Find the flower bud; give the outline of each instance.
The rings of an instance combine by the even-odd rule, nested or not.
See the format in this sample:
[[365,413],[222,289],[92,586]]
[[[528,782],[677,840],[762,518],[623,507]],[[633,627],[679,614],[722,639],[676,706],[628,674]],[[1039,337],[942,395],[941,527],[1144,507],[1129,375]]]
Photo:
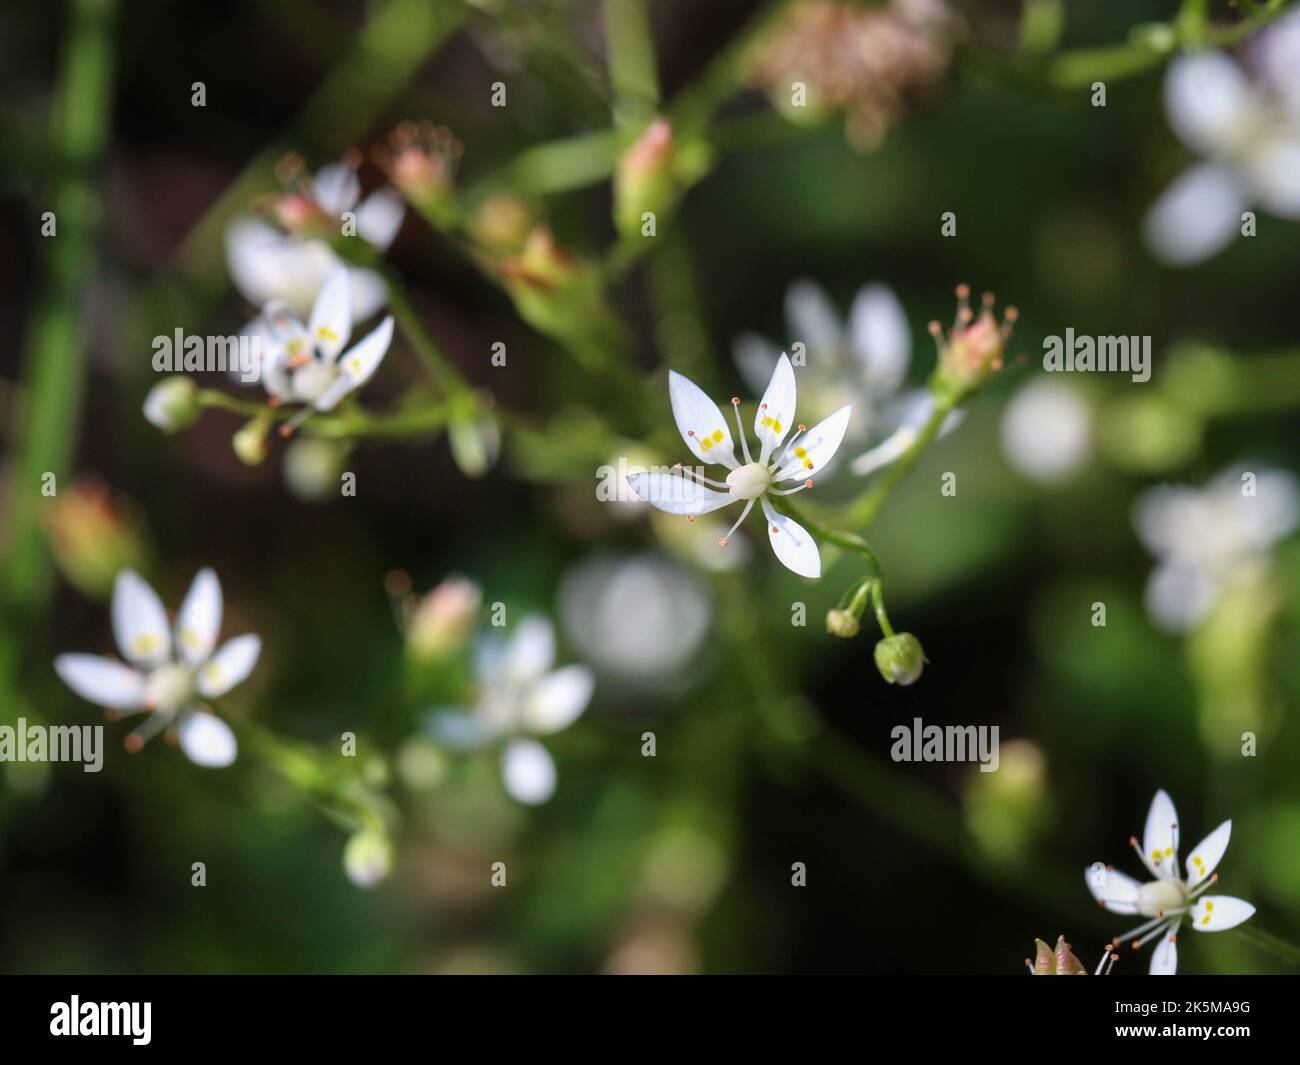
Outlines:
[[443,581],[419,601],[410,615],[406,636],[408,652],[416,659],[426,661],[452,654],[465,647],[476,623],[482,600],[482,593],[478,585],[464,577],[452,576]]
[[1074,954],[1062,934],[1058,939],[1055,950],[1051,949],[1043,940],[1036,940],[1036,956],[1032,968],[1032,975],[1088,975],[1087,971]]
[[620,159],[614,181],[614,220],[619,231],[625,238],[641,235],[644,213],[649,212],[658,215],[670,206],[674,188],[673,168],[675,152],[672,127],[668,120],[661,118],[655,120],[625,152]]
[[351,882],[359,888],[371,888],[391,874],[393,860],[392,847],[386,835],[377,830],[365,829],[351,836],[345,846],[343,860],[345,872]]
[[556,244],[547,228],[539,225],[532,230],[520,254],[499,264],[503,284],[523,318],[539,331],[566,342],[588,337],[608,325],[608,312],[604,300],[600,275],[595,265],[573,255]]
[[155,386],[147,395],[143,408],[146,419],[164,432],[174,433],[189,427],[197,421],[201,414],[201,408],[197,401],[195,384],[188,376],[171,377]]
[[250,466],[256,466],[265,460],[267,453],[266,439],[271,423],[270,417],[265,415],[252,418],[232,436],[232,446],[235,453],[241,461]]
[[124,569],[144,569],[145,549],[142,520],[125,499],[112,496],[100,481],[80,477],[67,488],[45,502],[43,509],[43,524],[53,557],[61,572],[77,587],[88,595],[105,598],[110,594],[117,574]]
[[919,640],[911,633],[900,633],[882,639],[875,645],[874,656],[877,667],[886,681],[906,686],[912,684],[920,677],[926,660]]
[[932,322],[929,328],[938,348],[938,363],[931,381],[931,389],[941,400],[958,401],[981,386],[991,375],[1002,368],[1005,345],[1019,314],[1014,307],[1007,307],[1000,326],[993,314],[993,297],[991,293],[984,294],[982,310],[976,315],[969,306],[969,287],[963,284],[957,287],[958,309],[954,324],[945,340],[938,322]]
[[457,162],[463,151],[463,146],[446,127],[435,126],[428,122],[416,123],[404,122],[389,137],[389,149],[378,153],[378,160],[399,192],[427,219],[440,228],[452,227],[460,220],[460,210],[455,197],[454,175]]
[[468,417],[455,417],[448,423],[448,440],[454,462],[466,477],[476,479],[483,476],[494,464],[500,452],[500,433],[496,422],[491,414],[480,415],[474,414]]
[[488,196],[471,217],[470,231],[476,242],[489,252],[503,254],[515,254],[523,248],[535,224],[535,211],[525,200],[511,193],[498,192]]
[[338,494],[343,463],[349,452],[348,443],[329,439],[302,437],[291,441],[284,452],[283,474],[287,488],[297,498],[308,501],[321,499],[331,493]]
[[835,608],[829,611],[826,618],[826,628],[828,633],[835,636],[846,638],[852,638],[860,632],[860,624],[859,619],[845,609]]

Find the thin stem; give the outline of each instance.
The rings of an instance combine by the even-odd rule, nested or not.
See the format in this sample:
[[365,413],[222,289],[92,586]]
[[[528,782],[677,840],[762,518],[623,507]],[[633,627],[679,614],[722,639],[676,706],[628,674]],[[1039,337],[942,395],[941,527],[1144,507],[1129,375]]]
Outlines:
[[[449,418],[448,405],[439,404],[385,415],[371,415],[357,410],[345,410],[315,416],[304,424],[301,431],[304,435],[332,439],[391,438],[419,437],[435,433],[445,426]],[[201,389],[196,394],[196,401],[202,408],[223,410],[250,418],[268,418],[274,422],[286,422],[301,410],[297,407],[273,408],[264,403],[242,399],[217,390]]]
[[874,602],[874,613],[883,634],[887,637],[893,637],[895,633],[887,614],[883,598],[883,582],[877,579],[872,582],[871,589]]
[[1300,965],[1300,948],[1289,942],[1262,930],[1252,922],[1248,922],[1237,927],[1236,931],[1245,937],[1268,950],[1285,958],[1294,965]]
[[892,463],[865,494],[851,506],[848,512],[848,524],[865,529],[874,521],[886,499],[926,449],[938,436],[944,421],[957,403],[950,401],[937,401],[929,418],[910,445],[896,461]]
[[879,559],[869,545],[861,536],[825,526],[810,518],[792,503],[788,497],[773,497],[771,501],[774,507],[800,523],[811,533],[818,538],[861,556],[868,560],[872,576],[878,578],[881,573]]

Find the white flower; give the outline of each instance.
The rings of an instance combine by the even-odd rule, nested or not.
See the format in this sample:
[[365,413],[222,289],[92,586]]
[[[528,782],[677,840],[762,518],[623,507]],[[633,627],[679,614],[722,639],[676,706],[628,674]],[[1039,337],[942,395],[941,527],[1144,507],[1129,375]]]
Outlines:
[[430,712],[426,730],[436,742],[455,749],[470,750],[501,741],[501,767],[505,788],[516,800],[532,806],[549,800],[556,786],[556,767],[550,754],[535,737],[549,735],[567,728],[586,710],[594,687],[594,677],[588,668],[575,664],[555,669],[555,631],[546,619],[532,614],[522,620],[511,638],[485,637],[476,649],[475,670],[478,687],[477,701],[470,711],[444,707]]
[[1165,791],[1157,790],[1148,814],[1140,848],[1135,836],[1129,840],[1154,880],[1143,883],[1098,862],[1085,871],[1085,880],[1095,899],[1110,912],[1147,917],[1148,921],[1112,941],[1116,944],[1141,936],[1133,944],[1135,949],[1154,939],[1161,939],[1153,952],[1149,970],[1151,975],[1174,975],[1177,961],[1176,932],[1186,918],[1199,933],[1229,930],[1249,919],[1256,910],[1252,904],[1230,896],[1204,895],[1205,890],[1218,880],[1214,871],[1227,848],[1231,832],[1231,820],[1224,822],[1191,850],[1184,875],[1179,869],[1179,825],[1174,805]]
[[113,659],[88,654],[62,654],[53,663],[60,678],[79,695],[110,710],[113,717],[146,712],[147,720],[126,738],[126,748],[134,753],[163,728],[176,728],[182,750],[196,765],[223,767],[235,761],[238,744],[228,725],[204,708],[204,700],[222,696],[249,676],[260,655],[261,638],[250,634],[231,639],[214,653],[222,615],[222,592],[216,573],[207,567],[198,573],[182,604],[173,630],[159,598],[146,581],[130,569],[119,573],[114,588],[111,613],[115,640],[130,666]]
[[[812,281],[798,280],[788,288],[784,305],[791,339],[804,345],[807,363],[801,368],[801,391],[805,407],[818,419],[847,404],[856,411],[853,427],[845,433],[849,446],[862,446],[874,440],[886,441],[854,461],[853,472],[864,475],[895,460],[929,417],[933,402],[927,389],[904,388],[911,357],[911,334],[903,307],[891,287],[874,281],[858,289],[845,323],[822,288]],[[760,336],[746,333],[735,342],[734,357],[742,376],[755,393],[764,388],[777,363],[781,349]],[[944,433],[954,428],[962,415],[955,413],[945,422]]]
[[[263,220],[247,216],[235,219],[226,231],[227,262],[232,278],[243,295],[257,306],[281,301],[299,316],[306,315],[329,276],[343,264],[326,241],[316,238],[304,239],[285,233]],[[356,234],[381,252],[390,245],[400,227],[406,208],[393,190],[381,189],[359,204],[360,187],[353,165],[342,162],[323,167],[313,181],[303,182],[292,202],[298,202],[301,213],[316,213],[340,224],[344,212],[355,211]],[[364,321],[386,303],[386,289],[380,276],[371,270],[349,267],[354,318]]]
[[[788,355],[781,353],[755,416],[754,431],[762,447],[757,462],[751,457],[740,414],[740,399],[732,399],[745,464],[741,465],[736,458],[731,434],[719,408],[691,380],[670,370],[669,379],[670,398],[676,424],[689,450],[705,464],[720,463],[729,469],[725,484],[679,466],[671,470],[657,469],[627,477],[636,494],[662,511],[694,517],[742,500],[746,504],[731,531],[718,542],[725,547],[732,532],[743,522],[757,500],[760,504],[767,523],[770,541],[778,559],[799,576],[820,577],[820,553],[812,537],[800,524],[773,508],[769,495],[785,496],[812,486],[811,473],[821,471],[835,453],[845,434],[852,408],[844,406],[810,429],[802,424],[782,447],[794,419],[796,394],[795,377]],[[795,488],[779,489],[774,485],[788,481],[801,481]]]
[[1060,381],[1038,379],[1021,388],[1005,407],[1001,425],[1001,441],[1004,455],[1015,470],[1028,479],[1046,483],[1056,483],[1066,480],[1078,470],[1088,458],[1093,447],[1092,414],[1089,404],[1077,388]]
[[1300,219],[1300,78],[1295,60],[1300,51],[1300,16],[1292,15],[1264,31],[1253,43],[1250,65],[1257,78],[1224,53],[1213,50],[1181,55],[1170,64],[1163,87],[1169,123],[1181,140],[1204,159],[1180,175],[1151,208],[1145,223],[1146,240],[1158,258],[1173,265],[1188,266],[1215,255],[1240,232],[1243,212],[1258,205],[1286,219]]
[[[273,402],[303,403],[316,411],[332,410],[343,397],[369,380],[386,354],[393,335],[393,318],[389,316],[344,354],[342,350],[353,330],[349,273],[341,269],[334,272],[319,293],[305,327],[284,304],[270,304],[263,313],[270,338],[263,356],[262,382]],[[287,424],[292,428],[304,420],[309,410]]]
[[1144,491],[1135,504],[1134,521],[1139,538],[1159,561],[1146,586],[1146,606],[1154,622],[1169,632],[1185,632],[1209,614],[1224,587],[1248,579],[1266,568],[1271,547],[1295,530],[1300,520],[1300,489],[1291,473],[1264,469],[1253,476],[1254,494],[1246,494],[1243,472],[1229,469],[1204,488],[1163,486]]

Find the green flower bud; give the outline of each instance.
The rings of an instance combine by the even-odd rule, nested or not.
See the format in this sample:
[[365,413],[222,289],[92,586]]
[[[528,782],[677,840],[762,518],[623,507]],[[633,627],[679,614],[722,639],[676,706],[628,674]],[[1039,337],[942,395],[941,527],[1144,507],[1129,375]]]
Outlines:
[[265,460],[267,453],[266,437],[271,424],[270,416],[258,416],[246,423],[232,438],[232,447],[239,459],[247,465],[254,466]]
[[348,443],[328,439],[304,437],[292,440],[284,452],[283,475],[289,491],[297,498],[308,501],[321,499],[331,494],[338,495],[344,462],[349,452]]
[[650,212],[657,216],[670,206],[674,190],[673,164],[675,155],[672,125],[665,119],[654,120],[620,158],[614,182],[614,218],[620,233],[625,237],[636,237],[642,233],[643,213]]
[[860,632],[860,623],[857,617],[845,609],[836,608],[829,611],[826,618],[826,629],[829,634],[845,638],[852,638]]
[[353,884],[362,888],[372,887],[388,876],[392,870],[393,856],[392,847],[386,835],[377,830],[365,829],[350,837],[345,847],[343,861],[346,874]]
[[178,376],[170,378],[155,386],[147,395],[143,408],[146,419],[157,427],[168,433],[174,433],[189,427],[197,421],[202,412],[196,397],[196,386],[189,377]]
[[874,656],[877,667],[886,681],[903,685],[910,685],[920,677],[926,660],[921,644],[915,636],[909,633],[900,633],[880,640],[875,647]]

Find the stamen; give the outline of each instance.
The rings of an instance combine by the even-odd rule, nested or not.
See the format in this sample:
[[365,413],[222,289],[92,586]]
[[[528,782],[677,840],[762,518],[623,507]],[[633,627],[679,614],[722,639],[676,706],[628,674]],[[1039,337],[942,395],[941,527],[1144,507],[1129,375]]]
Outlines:
[[754,503],[754,499],[750,499],[746,504],[737,520],[725,536],[721,537],[719,541],[720,546],[727,547],[729,539],[751,511]]
[[956,286],[956,294],[958,301],[958,305],[955,317],[953,329],[955,331],[970,321],[972,314],[968,303],[970,292],[969,285],[963,283]]
[[688,476],[694,478],[696,483],[700,483],[718,489],[726,490],[729,486],[724,482],[717,481],[709,478],[693,468],[689,468],[680,463],[673,464],[672,469],[679,471],[684,476]]
[[1176,926],[1177,922],[1166,922],[1164,925],[1150,932],[1140,940],[1132,944],[1133,949],[1137,949],[1149,942],[1167,933],[1171,928]]
[[280,426],[278,431],[280,436],[287,439],[315,412],[313,407],[308,406],[304,406],[301,411],[286,423]]
[[743,454],[747,464],[752,463],[752,459],[748,447],[743,425],[740,414],[740,401],[739,397],[732,397],[731,401],[733,406],[737,427]]
[[1112,946],[1117,945],[1129,939],[1142,934],[1152,928],[1165,922],[1165,918],[1159,917],[1155,917],[1143,923],[1130,931],[1117,936],[1113,938]]
[[790,489],[781,490],[773,489],[769,489],[769,494],[783,496],[787,496],[812,487],[814,482],[808,478],[802,484]]
[[1143,851],[1135,836],[1131,836],[1129,842],[1136,852],[1142,861],[1144,865],[1152,874],[1157,879],[1166,879],[1157,867],[1159,863],[1154,864]]
[[797,426],[797,430],[786,442],[778,458],[774,459],[768,467],[770,471],[776,471],[784,465],[786,457],[795,443],[802,435],[807,433],[808,429],[807,425],[802,423]]
[[1203,881],[1189,893],[1189,899],[1194,900],[1198,898],[1206,890],[1217,881],[1217,872]]

